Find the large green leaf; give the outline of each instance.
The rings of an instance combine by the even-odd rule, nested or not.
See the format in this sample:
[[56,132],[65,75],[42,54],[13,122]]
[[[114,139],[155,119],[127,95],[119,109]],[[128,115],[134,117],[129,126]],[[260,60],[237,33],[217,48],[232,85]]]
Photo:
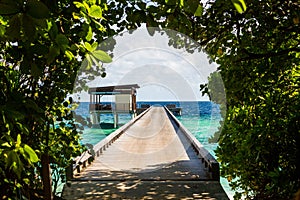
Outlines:
[[32,41],[34,38],[36,30],[35,23],[33,20],[33,18],[25,14],[24,13],[22,19],[23,29],[25,34],[28,39]]
[[55,46],[51,46],[49,50],[49,53],[46,55],[47,61],[48,64],[52,62],[53,62],[56,57],[57,56],[58,56],[60,52],[59,49],[60,51],[59,47]]
[[39,68],[41,67],[39,67],[34,63],[32,63],[31,66],[31,73],[33,77],[37,78],[42,74],[42,70]]
[[21,11],[21,9],[19,5],[18,5],[16,1],[8,0],[1,0],[0,3],[0,15],[6,15],[15,14]]
[[57,44],[60,48],[63,52],[64,51],[68,48],[69,42],[68,38],[64,35],[63,34],[59,34],[57,35],[55,40]]
[[23,148],[24,148],[25,153],[27,154],[30,159],[31,162],[34,163],[38,162],[39,160],[38,156],[37,155],[33,149],[29,146],[26,144],[25,144]]
[[99,60],[104,63],[108,63],[112,62],[112,58],[105,52],[101,50],[96,50],[92,52],[92,55]]
[[7,28],[6,35],[11,38],[16,39],[14,38],[19,38],[21,34],[20,35],[21,25],[21,20],[19,16],[20,15],[14,15],[11,19],[9,23],[9,27]]
[[90,16],[94,18],[98,19],[102,18],[102,11],[101,7],[96,5],[92,5],[89,10],[89,16]]
[[35,18],[41,19],[46,18],[50,16],[50,13],[48,8],[43,2],[34,0],[29,0],[26,5],[26,10],[29,15]]

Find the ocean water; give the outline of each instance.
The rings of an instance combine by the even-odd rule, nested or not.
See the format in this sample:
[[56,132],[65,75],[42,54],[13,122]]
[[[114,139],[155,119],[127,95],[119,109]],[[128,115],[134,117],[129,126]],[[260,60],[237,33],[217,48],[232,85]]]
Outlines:
[[[181,123],[194,135],[213,156],[215,156],[214,150],[218,147],[216,143],[209,143],[208,140],[218,129],[220,125],[219,121],[221,120],[219,105],[213,103],[208,101],[201,101],[197,102],[138,102],[137,105],[139,107],[144,104],[153,105],[157,105],[164,106],[170,104],[174,104],[178,107],[182,108],[182,116],[176,116]],[[87,143],[94,145],[111,133],[117,129],[111,128],[102,129],[92,128],[85,128],[83,132],[81,141],[83,145]],[[76,110],[76,113],[84,117],[89,117],[89,102],[82,102]],[[112,114],[101,114],[100,118],[100,122],[106,124],[113,123],[113,119],[114,119]],[[230,190],[227,180],[221,177],[221,184],[231,200],[234,192]],[[131,116],[128,114],[119,115],[119,121],[120,125],[124,124],[131,120]],[[110,104],[108,101],[106,104]]]

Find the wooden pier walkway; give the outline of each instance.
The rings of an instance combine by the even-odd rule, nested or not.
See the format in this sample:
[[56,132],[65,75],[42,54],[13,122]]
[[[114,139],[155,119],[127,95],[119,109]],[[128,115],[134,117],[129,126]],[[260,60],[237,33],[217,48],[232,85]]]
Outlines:
[[[88,166],[88,154],[82,156],[74,167],[75,174],[71,180],[69,186],[65,186],[62,197],[66,199],[229,199],[220,184],[219,179],[219,167],[216,161],[202,146],[180,123],[166,108],[160,107],[152,107],[139,116],[113,133],[94,147],[95,160]],[[82,167],[77,163],[83,163]]]

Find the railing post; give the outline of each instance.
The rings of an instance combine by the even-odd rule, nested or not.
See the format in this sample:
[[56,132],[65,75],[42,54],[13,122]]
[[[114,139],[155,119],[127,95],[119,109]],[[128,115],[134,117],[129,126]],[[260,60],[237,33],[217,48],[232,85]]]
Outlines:
[[76,167],[77,172],[79,175],[80,171],[80,165],[79,163]]
[[220,176],[219,163],[215,162],[213,162],[212,164],[211,162],[211,167],[212,179],[218,181],[220,181]]
[[73,171],[73,163],[71,163],[66,169],[66,177],[67,181],[69,181],[73,179],[73,174],[74,176]]

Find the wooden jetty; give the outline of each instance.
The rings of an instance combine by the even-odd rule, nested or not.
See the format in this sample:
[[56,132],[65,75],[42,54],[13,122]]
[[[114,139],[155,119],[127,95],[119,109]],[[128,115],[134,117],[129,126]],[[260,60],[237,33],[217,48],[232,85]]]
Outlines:
[[62,196],[65,199],[228,199],[219,181],[219,164],[214,158],[201,144],[174,116],[166,107],[151,107],[97,144],[89,153],[85,152],[81,157],[76,158],[75,162],[68,175],[69,181],[64,188]]

